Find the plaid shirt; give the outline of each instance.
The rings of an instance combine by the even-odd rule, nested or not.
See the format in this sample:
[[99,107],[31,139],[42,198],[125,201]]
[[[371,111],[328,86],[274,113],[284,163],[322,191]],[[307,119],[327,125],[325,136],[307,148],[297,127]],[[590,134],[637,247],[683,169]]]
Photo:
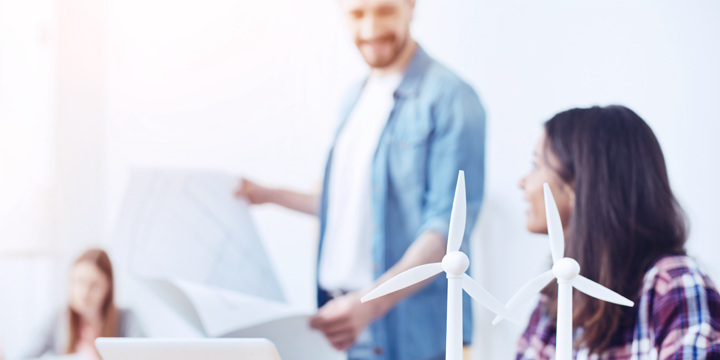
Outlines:
[[[588,350],[583,348],[573,351],[575,359],[613,360],[626,359],[638,360],[693,359],[720,359],[720,295],[710,279],[699,270],[697,264],[690,258],[683,256],[669,256],[661,259],[646,273],[643,283],[641,296],[635,307],[627,309],[629,315],[636,319],[632,325],[624,326],[619,329],[613,338],[611,347],[603,353],[588,355]],[[517,360],[538,360],[553,359],[555,354],[556,332],[555,322],[544,309],[548,298],[543,295],[532,315],[528,326],[518,343]],[[582,334],[582,327],[573,334],[576,339]]]

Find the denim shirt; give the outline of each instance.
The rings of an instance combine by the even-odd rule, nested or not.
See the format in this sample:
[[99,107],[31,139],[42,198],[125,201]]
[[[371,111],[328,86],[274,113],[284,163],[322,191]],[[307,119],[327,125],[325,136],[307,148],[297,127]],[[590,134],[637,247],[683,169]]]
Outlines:
[[[376,279],[398,262],[410,245],[424,232],[433,231],[447,238],[454,194],[459,170],[465,171],[467,203],[467,219],[462,251],[469,255],[469,237],[478,215],[483,197],[484,180],[485,116],[483,108],[475,91],[455,74],[432,59],[418,46],[399,86],[394,93],[395,102],[379,141],[372,165],[372,221],[374,274]],[[420,360],[443,356],[445,349],[447,294],[447,281],[445,276],[438,276],[426,287],[399,303],[383,317],[369,325],[375,359]],[[328,189],[332,149],[326,166],[320,208],[320,250],[322,245],[327,219]],[[351,90],[343,106],[338,134],[359,97],[365,80]],[[464,342],[468,345],[472,336],[472,320],[469,295],[463,294],[463,316]],[[318,287],[318,303],[321,307],[330,299],[327,293]]]

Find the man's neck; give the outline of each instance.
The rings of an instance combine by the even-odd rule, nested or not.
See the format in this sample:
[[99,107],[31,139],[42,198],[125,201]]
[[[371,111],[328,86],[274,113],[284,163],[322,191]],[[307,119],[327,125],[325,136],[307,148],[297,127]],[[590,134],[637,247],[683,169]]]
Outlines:
[[407,43],[401,51],[398,57],[389,65],[385,67],[381,68],[371,68],[371,76],[382,77],[395,74],[402,73],[406,69],[413,57],[417,48],[417,43],[411,38],[409,38]]

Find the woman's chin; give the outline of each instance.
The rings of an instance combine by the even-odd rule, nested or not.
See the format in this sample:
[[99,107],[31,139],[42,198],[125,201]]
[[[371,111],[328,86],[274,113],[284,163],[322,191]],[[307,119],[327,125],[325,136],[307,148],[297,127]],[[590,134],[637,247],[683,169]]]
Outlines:
[[535,232],[532,230],[536,228],[535,216],[534,218],[533,213],[531,209],[526,210],[526,229],[531,232]]
[[526,228],[529,232],[537,234],[547,234],[547,230],[545,225],[544,223],[540,224],[536,222],[532,221],[528,221],[526,224]]

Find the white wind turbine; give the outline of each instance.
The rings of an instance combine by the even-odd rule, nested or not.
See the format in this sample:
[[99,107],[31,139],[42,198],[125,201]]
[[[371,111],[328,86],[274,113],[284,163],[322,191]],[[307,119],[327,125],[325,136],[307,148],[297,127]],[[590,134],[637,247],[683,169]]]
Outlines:
[[[574,288],[588,295],[601,300],[630,307],[635,306],[632,301],[601,285],[580,275],[580,267],[577,261],[571,258],[564,257],[564,233],[558,209],[548,184],[544,182],[543,186],[546,217],[553,264],[552,269],[534,278],[520,289],[509,301],[506,306],[509,310],[513,311],[535,294],[539,292],[555,278],[558,283],[558,299],[556,341],[556,360],[572,360],[572,289]],[[499,315],[494,319],[493,324],[500,322],[503,318]]]
[[499,314],[513,322],[518,323],[514,315],[481,286],[465,273],[469,266],[469,259],[465,254],[459,251],[464,234],[466,218],[466,202],[464,172],[460,170],[457,184],[451,216],[447,245],[447,251],[441,263],[436,263],[421,265],[403,272],[383,283],[362,298],[363,303],[415,284],[427,279],[444,271],[446,271],[448,282],[446,360],[462,360],[462,340],[463,336],[462,315],[462,292],[463,288],[472,297],[494,313]]

